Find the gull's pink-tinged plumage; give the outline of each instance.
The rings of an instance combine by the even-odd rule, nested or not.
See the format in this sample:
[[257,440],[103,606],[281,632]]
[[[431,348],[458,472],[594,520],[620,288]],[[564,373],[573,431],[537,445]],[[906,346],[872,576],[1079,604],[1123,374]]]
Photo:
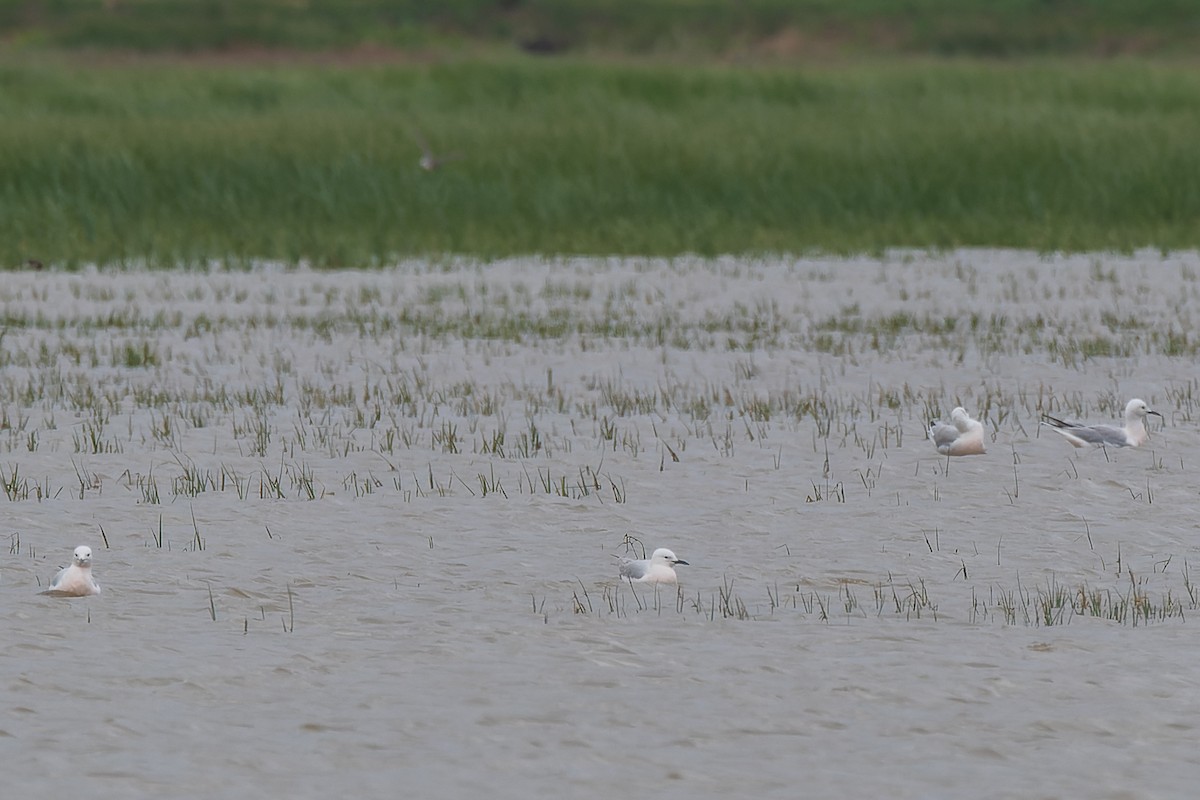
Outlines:
[[984,454],[986,450],[983,424],[971,418],[964,408],[956,406],[950,414],[951,423],[935,421],[931,424],[928,434],[938,452],[943,455],[958,456]]
[[622,559],[619,566],[619,573],[621,578],[636,583],[677,583],[678,578],[674,568],[677,565],[688,565],[688,562],[679,559],[671,550],[664,548],[657,548],[648,559]]
[[91,565],[92,552],[89,546],[80,546],[74,549],[72,564],[58,572],[45,593],[54,596],[74,597],[96,595],[101,594],[101,589],[92,574]]

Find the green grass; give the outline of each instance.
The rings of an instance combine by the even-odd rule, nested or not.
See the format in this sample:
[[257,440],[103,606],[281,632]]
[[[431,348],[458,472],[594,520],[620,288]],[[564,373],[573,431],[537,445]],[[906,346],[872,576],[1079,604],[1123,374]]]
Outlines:
[[[833,69],[723,68],[617,65],[578,61],[487,60],[414,66],[202,68],[156,64],[98,68],[34,58],[0,65],[0,262],[15,267],[28,259],[67,264],[145,259],[157,264],[260,257],[358,267],[405,254],[466,253],[487,257],[532,253],[660,254],[789,251],[869,251],[887,247],[999,246],[1075,250],[1200,247],[1200,148],[1200,74],[1185,66],[1113,62],[999,64],[889,61]],[[465,157],[432,174],[418,169],[417,130],[441,152],[460,151]]]

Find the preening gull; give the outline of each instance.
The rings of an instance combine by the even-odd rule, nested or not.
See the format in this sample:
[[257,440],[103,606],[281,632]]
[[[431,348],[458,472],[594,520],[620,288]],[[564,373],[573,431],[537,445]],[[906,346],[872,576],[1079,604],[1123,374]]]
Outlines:
[[927,433],[941,455],[956,456],[985,454],[984,429],[982,423],[971,418],[963,407],[955,407],[950,415],[951,424],[935,420]]
[[1134,398],[1126,405],[1124,416],[1124,428],[1108,425],[1084,425],[1067,422],[1045,414],[1042,423],[1061,435],[1077,448],[1088,446],[1097,447],[1137,447],[1148,441],[1149,435],[1145,425],[1146,416],[1152,414],[1162,419],[1162,414],[1151,410],[1143,400]]
[[92,550],[86,546],[80,546],[74,549],[73,560],[71,565],[59,571],[44,593],[57,596],[86,596],[100,594],[101,588],[92,575],[91,566]]
[[657,548],[648,559],[622,559],[619,566],[620,576],[635,583],[677,583],[677,575],[674,569],[675,565],[689,565],[686,561],[677,558],[672,550],[664,548]]

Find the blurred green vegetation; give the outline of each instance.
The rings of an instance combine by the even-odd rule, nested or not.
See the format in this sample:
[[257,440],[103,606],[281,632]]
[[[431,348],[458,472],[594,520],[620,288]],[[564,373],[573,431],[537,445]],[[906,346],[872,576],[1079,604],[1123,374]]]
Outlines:
[[[615,64],[570,58],[547,60],[515,57],[417,65],[189,67],[160,63],[93,68],[51,58],[0,61],[0,265],[16,266],[28,259],[65,264],[147,259],[156,264],[268,258],[362,267],[404,254],[463,253],[486,257],[538,253],[658,255],[812,251],[859,252],[891,247],[1002,246],[1075,250],[1200,247],[1200,73],[1185,65],[1115,61],[990,63],[910,60],[796,69]],[[420,138],[440,153],[463,156],[434,172],[418,168]]]
[[255,0],[0,0],[0,31],[7,47],[119,49],[161,52],[272,48],[308,50],[376,46],[404,48],[521,45],[542,50],[733,57],[763,54],[786,58],[834,52],[997,56],[1140,53],[1193,55],[1200,43],[1200,18],[1194,0]]

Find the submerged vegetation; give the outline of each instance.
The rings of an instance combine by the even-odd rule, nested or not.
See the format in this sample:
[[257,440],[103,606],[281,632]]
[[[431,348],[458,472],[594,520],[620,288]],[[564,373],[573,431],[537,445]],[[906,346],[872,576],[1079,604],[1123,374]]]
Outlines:
[[[12,268],[28,261],[72,265],[126,261],[167,265],[268,258],[330,266],[368,266],[412,254],[465,253],[489,257],[529,253],[653,255],[878,250],[889,247],[1009,246],[1050,251],[1196,247],[1200,197],[1190,176],[1200,173],[1193,133],[1200,125],[1200,78],[1190,67],[1125,63],[1028,64],[888,63],[829,69],[734,69],[511,60],[327,69],[314,66],[193,68],[160,64],[95,68],[34,61],[0,65],[1,262]],[[431,173],[417,167],[422,143],[458,159]]]
[[[1191,507],[1194,492],[1187,452],[1200,411],[1200,382],[1188,376],[1199,349],[1200,272],[1195,256],[1041,258],[1030,254],[960,253],[937,258],[910,253],[877,260],[616,259],[409,262],[391,269],[329,273],[275,269],[18,273],[0,286],[0,503],[87,503],[104,497],[144,511],[147,548],[203,551],[238,530],[212,525],[212,517],[276,502],[441,511],[566,505],[604,515],[593,534],[599,549],[623,546],[612,512],[629,510],[657,530],[665,497],[694,492],[718,509],[741,509],[767,530],[732,529],[755,554],[715,584],[694,567],[680,592],[589,581],[567,589],[537,586],[534,613],[625,617],[643,613],[749,620],[789,614],[834,625],[879,618],[1047,626],[1091,618],[1129,625],[1185,620],[1200,604],[1189,574],[1191,523],[1168,512]],[[1117,416],[1135,391],[1168,419],[1145,449],[1075,454],[1059,440],[1037,442],[1041,414],[1103,420]],[[983,419],[990,453],[967,464],[938,457],[924,436],[927,422],[961,403]],[[719,545],[702,531],[687,538],[727,559],[724,524]]]

